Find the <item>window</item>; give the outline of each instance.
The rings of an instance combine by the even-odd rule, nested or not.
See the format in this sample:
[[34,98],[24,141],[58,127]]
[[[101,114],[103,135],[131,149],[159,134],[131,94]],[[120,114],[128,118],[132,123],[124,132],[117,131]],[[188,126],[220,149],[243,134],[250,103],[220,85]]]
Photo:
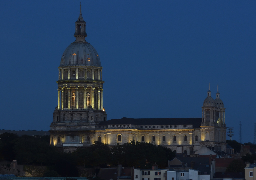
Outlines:
[[[148,171],[148,175],[150,175],[150,171]],[[149,179],[148,178],[148,180],[149,180]]]
[[138,175],[136,175],[135,178],[138,178]]
[[169,126],[166,126],[167,129]]
[[118,141],[121,141],[121,135],[118,135]]
[[160,127],[163,128],[163,126]]
[[195,141],[198,141],[198,136],[196,134],[195,139]]
[[152,127],[155,128],[155,126]]
[[155,175],[161,175],[161,172],[155,172]]
[[184,141],[187,141],[187,136],[185,134],[184,139]]
[[98,137],[98,142],[101,142],[101,136]]
[[253,177],[253,171],[250,171],[249,173],[249,177]]
[[163,136],[162,139],[163,142],[165,142],[165,136]]
[[181,177],[184,177],[184,173],[181,173]]
[[152,136],[152,141],[155,142],[155,136]]
[[172,180],[174,180],[174,177],[172,177]]
[[176,142],[176,136],[173,136],[173,142]]
[[142,175],[144,175],[144,171],[142,171]]
[[144,142],[144,136],[142,136],[141,139],[142,142]]

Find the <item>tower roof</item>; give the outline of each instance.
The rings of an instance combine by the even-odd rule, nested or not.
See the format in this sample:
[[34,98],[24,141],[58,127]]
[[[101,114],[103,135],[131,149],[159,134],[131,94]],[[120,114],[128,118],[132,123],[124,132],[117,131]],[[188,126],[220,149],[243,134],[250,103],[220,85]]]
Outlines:
[[80,13],[78,19],[75,23],[75,31],[74,35],[76,38],[75,42],[72,43],[67,47],[62,56],[60,66],[73,66],[77,65],[82,66],[92,66],[101,67],[101,64],[99,56],[95,48],[89,43],[85,41],[85,37],[87,37],[86,28],[86,23],[83,18],[82,15],[81,6],[81,2],[80,4]]

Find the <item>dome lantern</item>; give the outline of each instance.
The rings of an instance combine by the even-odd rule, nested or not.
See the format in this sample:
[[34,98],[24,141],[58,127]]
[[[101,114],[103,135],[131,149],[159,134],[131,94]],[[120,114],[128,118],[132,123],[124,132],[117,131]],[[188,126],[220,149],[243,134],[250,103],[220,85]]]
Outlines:
[[81,7],[81,1],[80,3],[80,13],[78,19],[75,23],[75,30],[74,37],[76,37],[76,41],[78,42],[82,41],[83,42],[85,41],[85,37],[87,37],[86,28],[86,23],[83,18],[82,16]]

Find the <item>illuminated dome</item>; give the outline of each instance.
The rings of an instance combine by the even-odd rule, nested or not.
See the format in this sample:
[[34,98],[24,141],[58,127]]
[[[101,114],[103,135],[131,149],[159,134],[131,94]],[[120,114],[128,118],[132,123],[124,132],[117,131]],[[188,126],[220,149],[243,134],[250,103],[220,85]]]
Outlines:
[[77,21],[75,23],[75,30],[74,37],[76,38],[75,42],[72,43],[67,47],[62,56],[60,66],[77,66],[75,65],[82,66],[92,66],[101,67],[100,59],[97,52],[93,46],[90,43],[86,42],[85,38],[87,37],[86,28],[86,23],[83,18],[82,16],[81,9],[81,4],[80,6],[80,14]]
[[73,66],[77,65],[82,66],[92,66],[101,67],[101,64],[99,56],[95,48],[89,43],[85,41],[76,41],[72,43],[67,47],[62,56],[60,66]]

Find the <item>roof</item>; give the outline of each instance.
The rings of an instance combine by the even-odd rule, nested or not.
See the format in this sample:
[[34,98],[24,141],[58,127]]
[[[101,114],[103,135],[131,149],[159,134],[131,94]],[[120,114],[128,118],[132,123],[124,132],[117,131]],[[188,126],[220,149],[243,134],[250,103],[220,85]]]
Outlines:
[[193,125],[194,128],[200,128],[201,123],[202,119],[200,118],[125,118],[125,117],[121,119],[113,119],[106,121],[102,122],[101,121],[99,125],[105,125],[120,124],[124,124],[143,125]]
[[200,149],[195,152],[195,154],[204,155],[215,155],[217,154],[208,148],[204,146],[203,145]]
[[[198,170],[199,172],[199,174],[210,174],[210,168],[211,170],[210,162],[208,157],[184,157],[181,155],[176,155],[176,158],[172,159],[177,162],[177,159],[181,161],[183,165],[183,169],[185,167],[189,167],[195,170]],[[175,164],[170,161],[167,163],[170,165],[169,168],[175,168],[175,165]],[[178,163],[176,167],[178,168],[180,167],[180,163]]]
[[66,66],[78,66],[76,65],[83,66],[92,66],[101,67],[101,64],[99,56],[95,48],[89,43],[85,41],[83,42],[76,42],[76,41],[72,43],[67,47],[62,56],[60,65],[61,67]]
[[215,161],[215,167],[228,167],[230,163],[235,159],[233,158],[216,158]]

